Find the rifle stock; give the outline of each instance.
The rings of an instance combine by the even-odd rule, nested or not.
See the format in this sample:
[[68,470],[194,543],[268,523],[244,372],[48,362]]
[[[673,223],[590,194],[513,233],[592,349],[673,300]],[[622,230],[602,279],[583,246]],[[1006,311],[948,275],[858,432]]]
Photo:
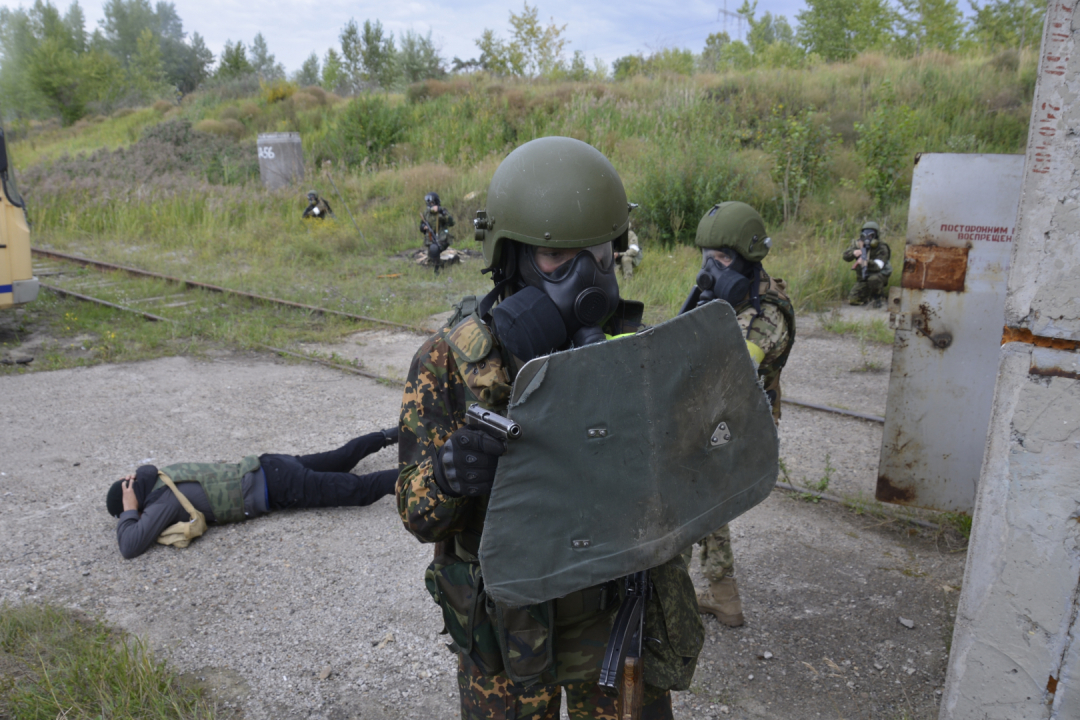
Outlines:
[[644,690],[644,671],[642,657],[627,657],[624,663],[619,692],[616,702],[616,713],[618,720],[640,720],[642,714]]

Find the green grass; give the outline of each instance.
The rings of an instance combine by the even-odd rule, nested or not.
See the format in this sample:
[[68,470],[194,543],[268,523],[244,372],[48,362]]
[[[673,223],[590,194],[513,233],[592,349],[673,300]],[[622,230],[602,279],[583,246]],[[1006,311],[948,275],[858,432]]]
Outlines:
[[178,682],[176,674],[154,658],[145,641],[125,635],[75,613],[52,606],[14,606],[0,605],[0,661],[4,665],[0,678],[0,715],[26,720],[54,720],[58,718],[122,718],[191,720],[215,718],[214,706]]
[[828,332],[839,335],[852,335],[864,342],[872,342],[882,344],[892,344],[894,337],[894,332],[885,321],[879,318],[875,318],[868,321],[844,318],[840,312],[834,311],[820,316],[819,324],[822,329]]
[[[863,162],[854,151],[855,127],[875,108],[886,80],[916,114],[916,141],[910,153],[962,149],[983,152],[1023,152],[1037,57],[1032,52],[1013,70],[989,57],[933,56],[907,60],[868,54],[846,64],[603,83],[529,83],[474,76],[414,86],[404,95],[373,95],[351,102],[312,90],[272,104],[260,95],[228,99],[212,90],[192,94],[168,117],[241,123],[243,151],[263,131],[300,131],[308,164],[304,184],[290,191],[268,192],[256,181],[206,175],[205,168],[182,168],[141,183],[56,168],[63,154],[130,144],[162,115],[151,109],[62,129],[42,125],[21,129],[11,151],[27,199],[36,244],[292,300],[412,324],[490,286],[477,258],[438,277],[396,255],[419,246],[418,217],[424,193],[436,189],[457,220],[455,246],[475,249],[470,220],[485,204],[489,180],[505,153],[534,137],[558,133],[588,141],[607,155],[621,174],[630,200],[642,204],[632,217],[646,257],[632,280],[623,283],[622,295],[646,302],[647,321],[654,323],[674,316],[692,284],[701,258],[691,244],[699,216],[716,200],[743,199],[763,213],[775,245],[764,266],[773,276],[783,278],[797,310],[819,312],[834,306],[852,286],[855,276],[839,257],[866,218],[878,219],[897,256],[906,230],[907,201],[875,211],[862,184]],[[805,196],[798,219],[782,222],[780,196],[770,173],[775,162],[762,145],[775,106],[788,113],[814,107],[839,139],[831,147],[822,182]],[[175,335],[252,344],[260,324],[252,320],[234,330],[212,322],[211,329]],[[301,223],[307,188],[316,188],[335,207],[336,222]],[[832,332],[852,333],[869,342],[891,342],[891,332],[879,321],[864,328],[829,322]],[[329,158],[338,196],[321,160]],[[291,331],[274,339],[287,344]]]
[[[0,365],[0,375],[94,365],[105,362],[128,362],[182,354],[200,355],[219,347],[261,350],[264,345],[286,347],[301,342],[319,343],[334,342],[349,333],[373,327],[369,324],[278,306],[264,304],[201,290],[180,291],[177,286],[161,281],[132,278],[121,273],[103,273],[81,269],[68,276],[45,278],[50,282],[80,291],[73,283],[79,279],[100,279],[113,285],[85,288],[82,292],[104,300],[165,317],[169,322],[152,322],[138,315],[57,295],[43,288],[37,301],[25,307],[17,319],[13,312],[0,319],[0,355],[8,351],[33,355],[33,362],[25,365]],[[165,295],[174,296],[171,301],[191,303],[178,308],[163,308],[136,301]],[[33,342],[44,336],[44,343]]]
[[72,155],[82,152],[89,152],[102,148],[114,149],[126,146],[136,141],[144,128],[162,121],[162,115],[151,108],[142,108],[130,113],[122,112],[108,118],[98,116],[82,120],[72,126],[64,128],[51,124],[44,125],[34,131],[27,132],[28,137],[13,144],[13,165],[24,168],[41,163],[50,162],[65,154]]

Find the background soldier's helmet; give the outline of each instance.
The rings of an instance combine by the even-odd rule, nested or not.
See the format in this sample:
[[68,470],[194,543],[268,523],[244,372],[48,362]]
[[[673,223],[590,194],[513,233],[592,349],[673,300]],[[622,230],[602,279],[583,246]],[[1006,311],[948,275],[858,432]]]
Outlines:
[[764,221],[758,212],[744,202],[730,201],[714,205],[702,218],[698,225],[695,242],[698,247],[711,249],[730,248],[748,262],[760,263],[768,253],[771,247],[771,240],[767,236]]
[[430,207],[437,205],[441,206],[440,198],[436,192],[430,192],[426,194],[424,199],[427,206]]
[[484,260],[489,268],[501,264],[507,239],[530,245],[548,247],[583,248],[614,240],[627,232],[629,224],[629,207],[621,179],[608,159],[592,146],[575,139],[563,137],[546,137],[530,141],[511,152],[496,170],[488,190],[486,208],[478,212],[474,222],[476,240],[483,243]]
[[880,228],[879,224],[873,221],[865,222],[860,231],[860,235],[866,235],[868,230],[873,232],[871,243],[871,247],[877,247],[880,236]]

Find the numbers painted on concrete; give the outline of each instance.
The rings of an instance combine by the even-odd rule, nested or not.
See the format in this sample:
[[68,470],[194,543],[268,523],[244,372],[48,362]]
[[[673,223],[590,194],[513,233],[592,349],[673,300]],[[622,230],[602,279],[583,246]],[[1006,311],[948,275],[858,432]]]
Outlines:
[[275,159],[275,154],[272,146],[258,146],[258,157],[261,159]]

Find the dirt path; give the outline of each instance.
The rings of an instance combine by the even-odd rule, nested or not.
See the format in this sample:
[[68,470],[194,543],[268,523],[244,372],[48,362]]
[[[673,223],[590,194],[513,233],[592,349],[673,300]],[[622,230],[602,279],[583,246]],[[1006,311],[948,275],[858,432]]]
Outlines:
[[[390,498],[368,508],[278,513],[240,525],[214,528],[186,551],[160,547],[127,562],[116,551],[115,525],[101,502],[108,484],[142,462],[233,461],[250,452],[313,452],[396,421],[400,391],[326,368],[286,363],[262,356],[225,355],[208,361],[174,358],[135,364],[0,377],[0,395],[7,410],[0,422],[0,600],[19,602],[49,599],[81,608],[151,640],[179,669],[201,679],[250,719],[456,718],[454,660],[437,634],[442,622],[421,581],[431,551],[403,531]],[[806,503],[779,492],[733,524],[735,551],[748,624],[734,631],[707,619],[708,637],[692,690],[674,697],[679,718],[936,718],[936,691],[943,681],[952,610],[965,559],[938,538],[829,505]],[[783,414],[781,450],[792,481],[820,479],[830,458],[830,492],[872,495],[881,427],[788,406]],[[786,375],[785,392],[794,397],[880,413],[883,409],[887,373],[849,372],[870,360],[888,366],[889,349],[816,333],[804,322]],[[375,333],[352,339],[369,368],[402,374],[420,338]],[[359,472],[389,467],[396,459],[387,450],[363,462]],[[347,356],[349,342],[334,350]]]

